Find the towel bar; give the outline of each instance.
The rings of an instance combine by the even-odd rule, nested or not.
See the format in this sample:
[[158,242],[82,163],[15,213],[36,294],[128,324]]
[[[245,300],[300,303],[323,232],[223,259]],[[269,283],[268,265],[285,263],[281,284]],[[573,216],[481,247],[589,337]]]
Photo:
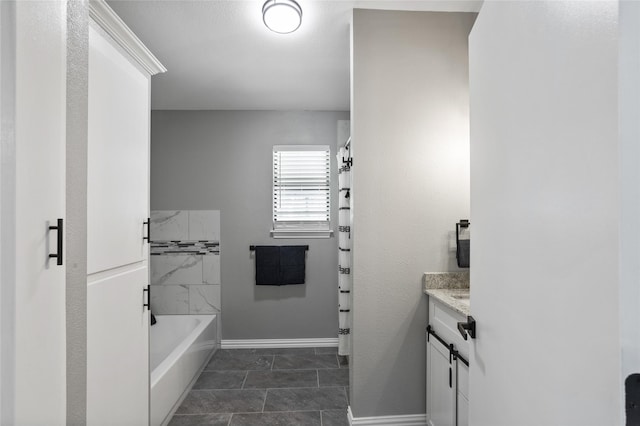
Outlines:
[[[255,251],[256,246],[252,245],[250,245],[250,251]],[[308,251],[310,246],[306,245],[304,247],[306,251]]]

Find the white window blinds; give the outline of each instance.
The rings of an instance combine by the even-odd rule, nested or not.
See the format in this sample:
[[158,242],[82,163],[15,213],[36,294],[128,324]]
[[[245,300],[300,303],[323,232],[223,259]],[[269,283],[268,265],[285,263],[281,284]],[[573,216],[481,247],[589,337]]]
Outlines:
[[273,147],[273,216],[274,230],[293,230],[324,231],[329,230],[330,224],[330,151],[329,146],[311,146],[282,145]]

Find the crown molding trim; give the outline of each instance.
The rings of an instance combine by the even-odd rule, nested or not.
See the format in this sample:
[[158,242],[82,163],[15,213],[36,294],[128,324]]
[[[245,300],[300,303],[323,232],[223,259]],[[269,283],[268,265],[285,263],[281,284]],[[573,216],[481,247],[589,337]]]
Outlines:
[[152,75],[168,71],[162,64],[140,40],[104,0],[89,0],[89,17],[99,26],[147,72]]

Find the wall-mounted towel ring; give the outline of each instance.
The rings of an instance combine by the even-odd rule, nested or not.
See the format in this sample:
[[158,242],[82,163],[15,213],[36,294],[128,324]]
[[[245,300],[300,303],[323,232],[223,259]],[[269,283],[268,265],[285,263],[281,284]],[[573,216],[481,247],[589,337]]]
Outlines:
[[464,229],[468,228],[470,224],[469,220],[462,220],[461,218],[460,222],[456,223],[456,256],[458,267],[463,268],[470,268],[470,239],[462,240],[460,238],[460,229]]

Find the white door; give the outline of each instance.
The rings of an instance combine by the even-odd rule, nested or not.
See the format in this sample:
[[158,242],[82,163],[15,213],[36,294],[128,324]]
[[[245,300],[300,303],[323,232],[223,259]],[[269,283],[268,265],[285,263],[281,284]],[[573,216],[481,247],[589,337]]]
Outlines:
[[2,290],[2,424],[49,425],[64,425],[66,421],[65,258],[62,265],[48,255],[58,252],[58,231],[48,229],[65,217],[65,193],[66,5],[60,2],[2,2],[0,14],[2,18],[1,50],[2,106],[1,200]]
[[[619,69],[618,36],[618,2],[528,1],[484,2],[469,38],[469,53],[471,165],[471,213],[473,248],[471,274],[471,312],[477,323],[477,338],[470,341],[469,424],[480,426],[577,425],[623,425],[619,313],[619,285],[621,252],[620,234],[628,234],[637,246],[638,215],[625,226],[620,225],[620,162],[628,160],[619,151],[618,76]],[[637,174],[639,160],[637,147],[632,160]],[[631,196],[638,202],[638,185],[636,180]],[[637,252],[631,263],[637,275],[638,259]],[[638,115],[633,116],[632,124],[638,126]]]
[[[620,74],[619,91],[621,166],[621,229],[628,231],[620,234],[621,259],[620,264],[620,308],[622,383],[629,381],[626,385],[638,384],[637,376],[629,376],[640,374],[640,270],[637,263],[640,258],[640,229],[636,225],[640,212],[640,123],[638,119],[640,113],[640,3],[633,1],[620,2]],[[635,424],[640,422],[640,410],[636,409],[628,412],[627,424]],[[634,406],[638,406],[637,399]]]
[[87,423],[91,425],[147,425],[149,421],[148,309],[143,307],[143,291],[148,283],[148,247],[143,237],[147,231],[143,224],[149,215],[149,75],[139,70],[113,43],[110,38],[92,26],[89,35],[89,122],[88,171],[88,273]]
[[435,337],[426,335],[428,338],[426,355],[427,365],[426,369],[427,373],[427,419],[430,426],[454,426],[456,422],[456,379],[455,364],[450,363],[449,349],[439,342]]

